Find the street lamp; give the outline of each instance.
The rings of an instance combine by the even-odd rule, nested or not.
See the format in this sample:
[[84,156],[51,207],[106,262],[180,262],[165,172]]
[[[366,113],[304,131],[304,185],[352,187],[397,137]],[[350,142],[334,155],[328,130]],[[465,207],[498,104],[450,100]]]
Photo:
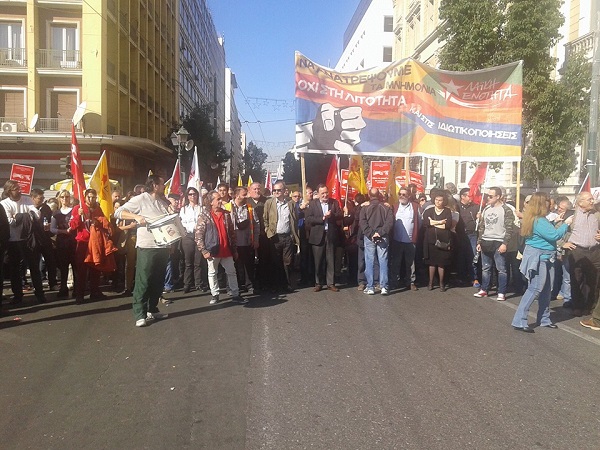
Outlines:
[[173,145],[177,147],[178,153],[178,161],[179,165],[180,177],[181,193],[183,194],[187,182],[181,159],[184,152],[192,149],[194,144],[193,140],[188,140],[189,136],[189,133],[182,125],[176,134],[174,131],[171,135],[171,140]]

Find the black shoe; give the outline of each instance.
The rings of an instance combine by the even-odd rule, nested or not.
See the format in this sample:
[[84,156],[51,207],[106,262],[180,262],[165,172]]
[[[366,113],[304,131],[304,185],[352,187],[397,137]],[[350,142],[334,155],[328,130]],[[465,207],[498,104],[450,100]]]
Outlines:
[[37,298],[38,302],[42,304],[47,302],[47,301],[44,295],[36,295],[36,300]]
[[572,309],[572,303],[573,302],[567,301],[563,303],[562,307],[566,309]]
[[527,326],[523,327],[513,327],[515,330],[520,331],[527,333],[534,333],[534,330],[531,328]]
[[104,300],[108,298],[106,295],[101,292],[97,292],[90,294],[90,300],[94,300],[92,301],[99,300]]
[[231,300],[233,303],[240,304],[247,304],[248,302],[248,300],[238,295],[231,298]]
[[56,298],[59,299],[67,299],[69,297],[69,293],[67,289],[67,291],[62,291],[62,290],[58,292]]
[[126,289],[119,293],[120,296],[128,297],[132,296],[132,291],[128,289]]
[[9,302],[10,305],[17,305],[22,303],[23,299],[23,297],[21,296],[13,296]]
[[191,292],[191,288],[188,286],[189,287],[185,287],[183,291],[186,294],[190,292]]

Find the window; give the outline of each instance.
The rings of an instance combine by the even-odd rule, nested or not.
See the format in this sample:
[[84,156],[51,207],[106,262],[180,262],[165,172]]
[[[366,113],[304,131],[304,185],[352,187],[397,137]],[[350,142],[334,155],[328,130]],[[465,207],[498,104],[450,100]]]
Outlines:
[[6,90],[0,89],[0,117],[7,119],[11,121],[18,119],[22,121],[25,115],[24,111],[25,109],[25,94],[24,90]]
[[22,62],[24,58],[24,49],[22,29],[22,22],[0,22],[0,63],[3,63],[7,61],[15,61]]
[[384,32],[393,32],[393,16],[384,16]]
[[383,50],[383,62],[391,62],[392,60],[392,47],[384,47]]
[[49,94],[49,105],[48,118],[55,118],[64,119],[70,121],[76,110],[78,103],[78,92],[69,90],[52,90]]
[[467,162],[461,162],[460,165],[460,183],[466,183],[467,166]]
[[77,24],[67,24],[53,23],[51,26],[51,39],[53,54],[53,60],[62,67],[79,68],[79,35],[78,33]]

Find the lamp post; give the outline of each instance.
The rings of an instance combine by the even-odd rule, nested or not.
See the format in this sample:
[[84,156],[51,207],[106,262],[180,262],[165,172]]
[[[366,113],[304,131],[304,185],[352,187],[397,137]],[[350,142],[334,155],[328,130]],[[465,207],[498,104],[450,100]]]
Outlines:
[[171,140],[173,145],[177,147],[178,153],[177,152],[179,166],[180,178],[180,183],[181,195],[185,191],[185,187],[187,183],[185,171],[183,170],[182,161],[182,156],[185,151],[190,151],[193,147],[193,140],[189,140],[189,133],[182,125],[176,134],[174,131],[171,135]]

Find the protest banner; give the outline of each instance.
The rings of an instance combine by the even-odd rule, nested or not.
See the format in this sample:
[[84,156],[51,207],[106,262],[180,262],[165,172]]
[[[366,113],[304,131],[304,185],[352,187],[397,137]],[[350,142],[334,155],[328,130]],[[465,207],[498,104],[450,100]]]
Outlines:
[[30,166],[22,165],[13,163],[12,166],[10,176],[10,180],[16,181],[19,185],[21,189],[21,193],[25,195],[30,195],[35,169],[34,167]]

